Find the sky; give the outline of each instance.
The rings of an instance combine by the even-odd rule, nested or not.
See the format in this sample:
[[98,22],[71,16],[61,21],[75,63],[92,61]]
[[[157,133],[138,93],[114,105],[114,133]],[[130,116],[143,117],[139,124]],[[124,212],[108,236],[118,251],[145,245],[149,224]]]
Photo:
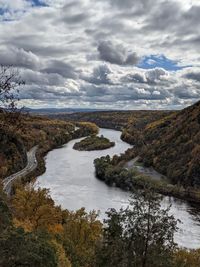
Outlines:
[[48,0],[0,0],[0,65],[12,65],[18,69],[25,84],[20,90],[20,104],[33,108],[48,108],[52,107],[65,108],[134,109],[180,109],[197,102],[200,98],[200,0]]

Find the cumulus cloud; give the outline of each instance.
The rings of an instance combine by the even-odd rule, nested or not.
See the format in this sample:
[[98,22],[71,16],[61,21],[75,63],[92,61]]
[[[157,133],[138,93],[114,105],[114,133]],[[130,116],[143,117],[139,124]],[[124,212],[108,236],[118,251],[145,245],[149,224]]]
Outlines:
[[101,41],[98,46],[99,58],[102,60],[109,62],[113,64],[124,65],[134,65],[138,63],[139,62],[139,58],[135,52],[129,52],[120,44],[114,44],[110,41]]
[[12,47],[10,48],[8,48],[0,49],[0,64],[3,65],[11,65],[17,67],[21,67],[25,68],[36,69],[40,67],[40,61],[38,57],[30,51],[26,51],[22,48],[20,49]]
[[165,70],[161,68],[154,68],[154,69],[143,71],[142,71],[139,69],[136,71],[129,73],[121,78],[122,82],[126,82],[141,83],[145,83],[150,85],[153,84],[157,84],[163,82],[168,81],[169,74],[168,71]]
[[110,68],[106,65],[105,64],[94,68],[92,74],[88,75],[83,75],[82,78],[86,81],[90,83],[97,84],[111,84],[112,82],[109,76],[112,72]]

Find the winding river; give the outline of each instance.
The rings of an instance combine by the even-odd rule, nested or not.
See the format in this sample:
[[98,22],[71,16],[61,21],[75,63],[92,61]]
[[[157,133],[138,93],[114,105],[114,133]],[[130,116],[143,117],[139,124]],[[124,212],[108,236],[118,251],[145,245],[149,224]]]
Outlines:
[[[114,208],[118,209],[123,206],[127,206],[130,194],[117,188],[107,186],[107,185],[95,178],[93,160],[98,157],[104,156],[108,154],[111,156],[115,154],[119,154],[123,152],[131,146],[120,139],[121,132],[107,129],[100,129],[100,135],[103,134],[103,135],[116,143],[115,147],[101,151],[77,151],[73,149],[73,144],[81,139],[72,140],[62,147],[54,150],[48,153],[45,159],[46,163],[46,172],[38,178],[38,183],[41,188],[49,188],[52,197],[56,203],[69,210],[75,210],[85,206],[87,211],[94,210],[100,211],[100,217],[101,219],[105,218],[105,211],[110,208]],[[171,205],[171,212],[176,218],[182,220],[179,224],[179,230],[175,237],[176,242],[181,246],[188,248],[200,248],[200,209],[192,205],[185,201],[179,200],[172,197],[164,197],[162,204],[163,208]]]

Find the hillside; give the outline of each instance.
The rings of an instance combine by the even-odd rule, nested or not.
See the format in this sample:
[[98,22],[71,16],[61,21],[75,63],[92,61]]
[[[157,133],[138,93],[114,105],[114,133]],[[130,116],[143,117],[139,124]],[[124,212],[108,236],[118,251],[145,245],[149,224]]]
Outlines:
[[172,182],[182,184],[186,186],[200,186],[200,101],[198,103],[168,117],[155,123],[148,124],[143,131],[143,144],[141,156],[143,159],[145,165],[152,165],[157,170],[171,179]]
[[0,131],[0,177],[4,177],[12,172],[16,172],[21,169],[26,165],[26,150],[20,137],[19,137],[11,131],[6,130],[1,128]]
[[71,138],[70,133],[74,131],[74,125],[71,123],[62,121],[54,120],[37,116],[33,116],[23,115],[21,119],[21,124],[19,128],[11,124],[7,125],[5,124],[0,126],[0,177],[1,179],[9,175],[18,171],[23,168],[26,164],[26,151],[31,150],[29,149],[36,145],[39,145],[39,155],[42,155],[54,147],[61,145],[66,142]]
[[199,102],[181,111],[174,112],[169,114],[165,117],[150,123],[146,123],[142,127],[138,127],[137,123],[129,122],[122,134],[122,139],[135,145],[135,149],[140,156],[141,160],[147,166],[153,166],[156,170],[165,175],[175,184],[181,184],[185,186],[200,186],[200,102]]

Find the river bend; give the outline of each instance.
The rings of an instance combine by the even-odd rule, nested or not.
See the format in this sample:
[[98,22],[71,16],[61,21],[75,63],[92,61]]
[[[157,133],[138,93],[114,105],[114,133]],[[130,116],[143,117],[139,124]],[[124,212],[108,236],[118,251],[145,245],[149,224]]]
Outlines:
[[[103,135],[116,143],[115,147],[100,151],[78,151],[73,149],[73,144],[81,139],[72,140],[62,147],[54,150],[48,153],[45,159],[46,165],[46,172],[38,178],[38,183],[41,188],[50,188],[50,193],[56,204],[60,205],[64,208],[71,210],[75,210],[85,206],[87,211],[94,210],[99,210],[101,219],[105,218],[105,211],[110,208],[114,208],[118,209],[122,206],[127,206],[130,193],[125,192],[120,189],[108,186],[103,182],[95,178],[95,172],[93,162],[95,158],[107,155],[114,156],[112,155],[122,153],[131,146],[120,139],[120,132],[118,131],[106,129],[100,129],[100,135],[103,134]],[[183,222],[179,226],[180,230],[175,237],[176,242],[181,246],[188,248],[200,248],[200,209],[192,205],[185,201],[176,199],[172,197],[164,197],[162,204],[165,207],[171,204],[171,212],[176,218],[181,220]]]

